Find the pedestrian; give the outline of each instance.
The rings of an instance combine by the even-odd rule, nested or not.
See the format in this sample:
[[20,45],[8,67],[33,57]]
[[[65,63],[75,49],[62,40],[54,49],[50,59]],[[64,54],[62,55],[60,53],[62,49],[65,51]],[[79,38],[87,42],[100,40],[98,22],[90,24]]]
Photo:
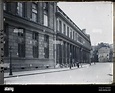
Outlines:
[[72,66],[72,59],[70,59],[70,70]]
[[77,62],[77,66],[79,69],[79,62]]
[[72,64],[72,54],[70,52],[70,59],[69,66],[71,70]]

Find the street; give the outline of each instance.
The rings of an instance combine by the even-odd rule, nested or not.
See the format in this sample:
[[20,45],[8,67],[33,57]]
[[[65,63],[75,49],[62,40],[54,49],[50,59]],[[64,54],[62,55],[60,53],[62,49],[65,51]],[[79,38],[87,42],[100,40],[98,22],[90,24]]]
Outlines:
[[81,67],[79,68],[74,68],[69,70],[69,67],[68,70],[57,72],[48,73],[40,74],[33,75],[21,76],[17,77],[5,78],[4,81],[5,84],[111,84],[113,80],[113,63],[95,63],[97,64],[92,63],[92,66],[88,65],[82,68]]

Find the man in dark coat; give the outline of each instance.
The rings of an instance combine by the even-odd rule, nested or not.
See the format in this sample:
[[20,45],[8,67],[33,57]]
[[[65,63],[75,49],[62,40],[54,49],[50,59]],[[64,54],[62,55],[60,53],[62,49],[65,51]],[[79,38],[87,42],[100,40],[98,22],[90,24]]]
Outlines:
[[72,56],[70,52],[70,70],[72,66]]
[[72,59],[70,57],[70,70],[72,66]]
[[77,62],[77,66],[79,69],[79,62]]

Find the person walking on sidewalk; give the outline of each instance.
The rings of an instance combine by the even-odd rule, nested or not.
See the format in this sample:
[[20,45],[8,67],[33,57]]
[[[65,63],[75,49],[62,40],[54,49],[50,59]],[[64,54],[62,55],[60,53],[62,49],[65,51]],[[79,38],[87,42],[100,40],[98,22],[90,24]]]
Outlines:
[[72,60],[70,58],[70,70],[72,66]]
[[71,70],[72,64],[72,57],[71,56],[72,56],[70,52],[70,63],[69,66]]
[[77,62],[77,66],[79,69],[79,62]]

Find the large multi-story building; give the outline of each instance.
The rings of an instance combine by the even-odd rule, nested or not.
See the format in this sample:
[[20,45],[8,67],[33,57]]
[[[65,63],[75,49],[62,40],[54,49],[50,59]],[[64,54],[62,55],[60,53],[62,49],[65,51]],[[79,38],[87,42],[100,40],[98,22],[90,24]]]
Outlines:
[[47,66],[51,67],[55,67],[56,63],[62,64],[66,64],[67,66],[72,59],[74,64],[76,61],[81,62],[89,62],[90,58],[90,51],[91,45],[90,40],[90,36],[83,32],[66,14],[57,6],[57,2],[13,2],[11,3],[4,3],[4,31],[5,35],[4,50],[4,63],[8,63],[12,60],[12,69],[15,70],[24,69],[43,68]]
[[57,63],[64,64],[69,64],[72,60],[73,64],[77,62],[89,62],[90,60],[90,54],[91,46],[90,37],[89,35],[85,33],[84,29],[82,30],[64,13],[58,6],[57,6],[56,19],[56,23],[57,29],[56,27],[57,36],[56,34],[57,38],[56,37],[57,41],[61,41],[61,44],[57,44],[57,55],[56,53],[57,57],[56,56],[57,60]]

